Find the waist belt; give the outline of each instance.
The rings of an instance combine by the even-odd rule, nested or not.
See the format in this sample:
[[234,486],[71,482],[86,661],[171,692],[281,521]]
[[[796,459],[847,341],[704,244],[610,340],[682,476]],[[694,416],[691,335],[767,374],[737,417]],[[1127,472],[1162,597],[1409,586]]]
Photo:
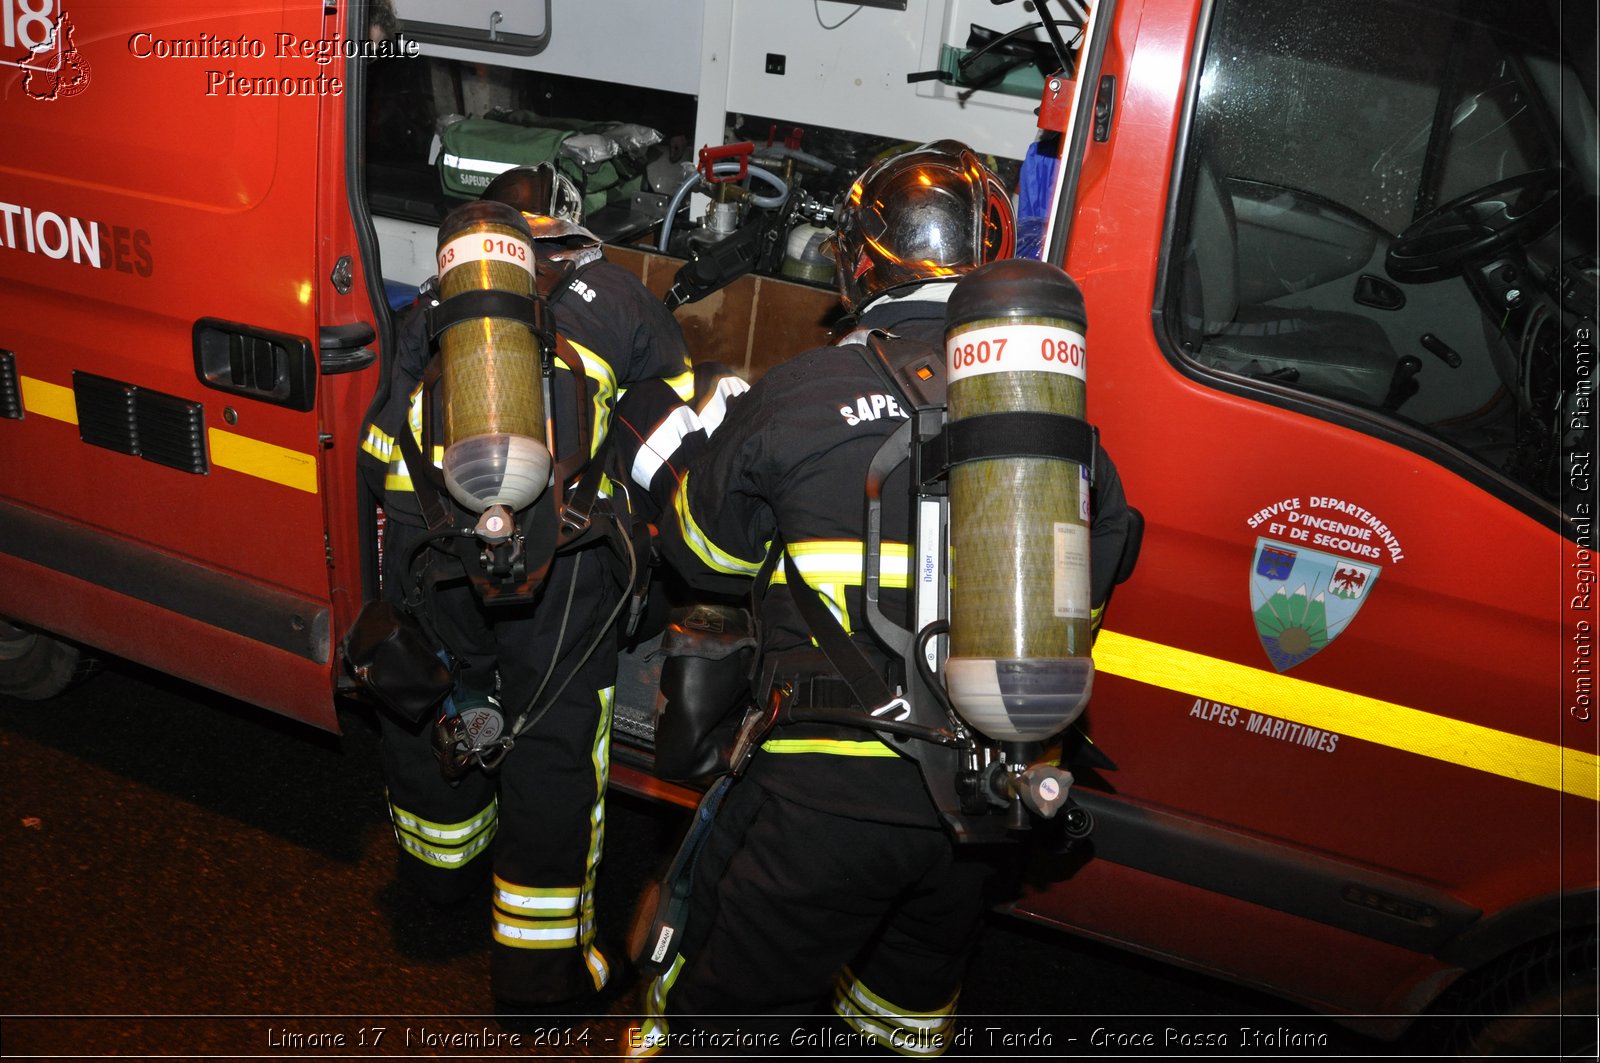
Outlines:
[[896,714],[894,705],[887,706],[888,712],[874,716],[858,702],[851,685],[840,676],[823,673],[799,676],[778,676],[774,683],[790,685],[791,692],[783,701],[774,723],[774,730],[811,739],[830,739],[857,744],[878,744],[888,751],[882,735],[897,735],[896,743],[910,737],[948,745],[955,741],[949,732],[912,723],[904,718],[905,702],[896,700],[902,712]]
[[839,676],[826,673],[786,674],[781,670],[772,678],[773,691],[787,687],[790,693],[782,699],[781,707],[773,721],[772,734],[811,739],[828,739],[846,741],[872,740],[873,735],[859,727],[841,725],[834,721],[811,718],[814,710],[830,710],[819,714],[825,716],[843,713],[859,714],[863,711],[847,683]]
[[774,735],[855,743],[878,740],[867,728],[839,722],[837,716],[865,719],[865,712],[846,681],[837,675],[823,674],[779,676],[776,683],[789,685],[792,692],[786,699],[775,722]]
[[793,688],[789,703],[792,709],[828,708],[861,710],[862,706],[848,683],[839,676],[823,674],[794,677],[779,677],[779,683],[787,682]]

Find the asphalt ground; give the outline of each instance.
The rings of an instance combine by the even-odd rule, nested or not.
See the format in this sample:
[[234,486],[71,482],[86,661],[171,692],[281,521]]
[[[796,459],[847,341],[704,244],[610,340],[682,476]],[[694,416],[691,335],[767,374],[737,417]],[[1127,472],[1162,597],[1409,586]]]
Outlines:
[[[488,898],[443,913],[423,906],[394,884],[395,850],[384,806],[372,710],[352,705],[341,711],[342,736],[311,729],[129,664],[113,661],[87,683],[48,703],[0,699],[0,1052],[9,1057],[264,1059],[337,1058],[601,1058],[622,1056],[640,1003],[637,979],[628,971],[597,1015],[501,1015],[488,997]],[[961,1025],[951,1058],[1335,1058],[1395,1055],[1395,1050],[1272,998],[996,914],[981,940],[963,995]],[[616,793],[608,804],[607,841],[597,898],[602,940],[625,941],[638,896],[673,851],[685,811]],[[726,1055],[854,1058],[861,1049],[829,1032],[799,1034],[790,1023],[750,1029],[784,1038],[783,1052],[750,1043]],[[1252,1049],[1195,1046],[1194,1039],[1247,1027],[1270,1038]]]

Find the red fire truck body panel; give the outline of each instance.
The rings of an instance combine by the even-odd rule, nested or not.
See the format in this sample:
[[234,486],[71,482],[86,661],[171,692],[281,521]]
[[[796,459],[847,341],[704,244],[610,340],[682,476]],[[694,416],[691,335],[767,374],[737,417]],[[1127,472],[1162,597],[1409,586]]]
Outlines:
[[[1301,5],[1252,0],[1103,0],[1075,52],[1080,98],[1064,136],[1047,254],[1078,281],[1088,306],[1088,411],[1146,523],[1138,566],[1114,596],[1094,650],[1097,678],[1082,729],[1101,757],[1074,764],[1076,797],[1097,823],[1089,843],[1043,855],[1015,914],[1248,984],[1393,1034],[1457,980],[1520,950],[1586,939],[1592,984],[1600,789],[1600,727],[1593,715],[1592,287],[1593,93],[1586,126],[1549,101],[1582,98],[1583,79],[1537,38],[1481,87],[1380,70],[1349,92],[1395,96],[1297,128],[1269,102],[1326,103],[1314,33],[1272,36],[1274,20],[1307,17]],[[8,4],[0,92],[8,148],[0,166],[0,522],[0,643],[21,653],[34,631],[137,661],[327,730],[337,730],[336,699],[357,689],[339,649],[378,572],[376,512],[356,464],[367,406],[383,382],[394,258],[380,262],[363,145],[370,60],[316,52],[316,41],[352,39],[352,5],[291,0],[236,12],[211,0],[151,3]],[[1499,153],[1513,173],[1566,172],[1561,221],[1418,273],[1395,259],[1436,202],[1482,192],[1487,162],[1463,145],[1501,97],[1548,103],[1548,121]],[[763,277],[768,300],[721,301],[685,329],[780,336],[798,350],[815,330],[816,291]],[[1482,38],[1511,55],[1520,29],[1366,0],[1373,44],[1393,53]],[[651,776],[648,745],[617,734],[614,784],[683,804],[695,794]],[[504,55],[468,33],[435,60],[459,80]],[[757,32],[710,0],[692,6],[708,37]],[[1313,155],[1321,137],[1349,149],[1348,173]],[[1431,120],[1372,132],[1388,113],[1409,107]],[[901,13],[870,10],[843,33],[866,33]],[[711,75],[700,74],[701,106],[717,110]],[[432,231],[415,223],[402,234],[429,251]],[[1508,207],[1483,224],[1521,225]],[[1455,140],[1431,115],[1455,113]]]

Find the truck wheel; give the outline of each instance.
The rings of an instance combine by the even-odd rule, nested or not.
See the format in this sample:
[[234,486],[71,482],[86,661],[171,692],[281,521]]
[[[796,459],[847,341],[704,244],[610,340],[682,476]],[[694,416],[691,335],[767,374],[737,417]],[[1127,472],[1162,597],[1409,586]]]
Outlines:
[[33,629],[19,626],[0,616],[0,694],[27,700],[42,700],[56,696],[89,674],[95,664],[78,646]]
[[1597,929],[1590,927],[1528,945],[1488,969],[1465,997],[1450,1048],[1459,1058],[1504,1057],[1595,1061],[1599,1048],[1595,1018],[1600,976],[1597,972]]

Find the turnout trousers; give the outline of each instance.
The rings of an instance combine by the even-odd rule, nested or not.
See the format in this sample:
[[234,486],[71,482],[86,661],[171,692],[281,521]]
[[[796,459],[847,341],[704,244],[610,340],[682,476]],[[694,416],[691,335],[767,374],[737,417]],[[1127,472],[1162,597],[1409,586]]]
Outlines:
[[825,1016],[830,1010],[863,1039],[911,1055],[936,1056],[950,1043],[962,974],[984,910],[984,883],[993,866],[958,851],[942,829],[853,818],[808,807],[763,786],[757,764],[773,754],[758,754],[751,775],[733,784],[698,858],[684,944],[678,962],[648,987],[641,1037],[646,1055],[667,1031],[714,1024],[713,1017],[735,1015]]
[[[429,615],[437,632],[460,665],[456,695],[495,691],[508,729],[542,683],[539,715],[492,774],[474,765],[454,784],[443,778],[433,749],[431,715],[416,729],[383,711],[381,754],[402,879],[435,904],[457,903],[476,891],[486,873],[492,878],[491,988],[496,998],[509,1003],[542,1004],[581,999],[603,989],[614,972],[596,943],[594,896],[604,837],[604,795],[608,777],[611,712],[618,649],[615,624],[602,628],[618,596],[612,555],[602,545],[557,557],[541,598],[535,605],[483,608],[466,582],[438,588]],[[390,562],[405,556],[403,533],[390,539]]]

